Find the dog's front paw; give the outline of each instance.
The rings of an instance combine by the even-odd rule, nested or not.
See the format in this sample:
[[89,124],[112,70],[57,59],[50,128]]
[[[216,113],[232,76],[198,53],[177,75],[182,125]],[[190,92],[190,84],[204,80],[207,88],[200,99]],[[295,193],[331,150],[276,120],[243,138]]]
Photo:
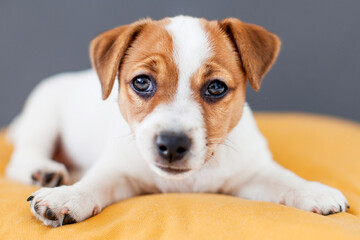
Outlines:
[[[22,182],[26,184],[32,184],[41,187],[52,187],[69,184],[70,180],[69,174],[65,166],[61,163],[56,162],[50,159],[33,158],[25,156],[22,154],[14,154],[6,170],[6,176],[14,180]],[[27,161],[26,158],[30,158]]]
[[327,215],[340,212],[345,212],[349,206],[348,202],[342,193],[338,190],[322,184],[317,182],[308,182],[284,194],[281,199],[279,203],[289,206],[324,215]]
[[34,193],[26,200],[30,202],[31,210],[38,220],[42,221],[46,225],[56,227],[69,224],[80,222],[100,212],[100,209],[93,199],[91,192],[82,191],[72,186],[63,186],[56,188],[43,188]]
[[53,187],[62,185],[70,183],[69,182],[69,175],[67,170],[63,164],[55,162],[50,162],[49,160],[49,162],[40,168],[34,171],[31,175],[32,183],[37,186],[49,187]]

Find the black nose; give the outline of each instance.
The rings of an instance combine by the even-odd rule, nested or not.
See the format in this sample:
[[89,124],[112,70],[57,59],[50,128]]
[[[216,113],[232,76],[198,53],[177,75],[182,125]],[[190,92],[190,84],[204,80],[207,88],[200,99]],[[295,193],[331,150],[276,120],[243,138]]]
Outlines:
[[159,155],[165,160],[170,163],[173,162],[177,161],[183,158],[189,150],[190,149],[191,141],[186,135],[177,133],[169,132],[165,132],[160,134],[159,134],[156,139],[156,145]]

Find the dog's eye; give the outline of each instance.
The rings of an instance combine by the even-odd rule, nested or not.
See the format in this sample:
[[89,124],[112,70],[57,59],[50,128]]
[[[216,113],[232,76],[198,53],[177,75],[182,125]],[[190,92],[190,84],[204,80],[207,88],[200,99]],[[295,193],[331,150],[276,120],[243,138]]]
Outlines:
[[147,98],[152,96],[155,90],[155,84],[151,77],[146,75],[139,75],[132,79],[131,84],[132,87],[136,93],[142,97]]
[[208,85],[207,92],[209,95],[218,96],[222,95],[227,89],[227,87],[223,82],[216,80],[212,82]]
[[141,75],[136,77],[132,80],[133,87],[134,85],[135,90],[143,92],[143,91],[147,91],[151,90],[152,85],[149,77],[145,75]]
[[206,89],[204,95],[205,98],[211,100],[211,101],[219,99],[226,95],[226,94],[228,91],[228,86],[223,82],[219,80],[213,80],[208,84]]

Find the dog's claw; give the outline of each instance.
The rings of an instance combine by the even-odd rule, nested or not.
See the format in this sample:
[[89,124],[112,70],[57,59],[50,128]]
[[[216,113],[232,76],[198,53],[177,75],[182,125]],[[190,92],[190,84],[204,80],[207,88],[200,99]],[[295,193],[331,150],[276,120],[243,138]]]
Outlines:
[[28,201],[28,202],[32,200],[32,199],[35,197],[31,195],[31,196],[28,197],[26,201]]

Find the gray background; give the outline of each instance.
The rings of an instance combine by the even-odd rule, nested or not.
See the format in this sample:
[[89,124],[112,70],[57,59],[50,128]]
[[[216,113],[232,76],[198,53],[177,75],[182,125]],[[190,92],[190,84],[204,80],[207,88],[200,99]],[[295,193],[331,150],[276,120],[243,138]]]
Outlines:
[[155,19],[182,14],[211,19],[220,19],[228,17],[237,17],[244,21],[261,25],[279,35],[283,42],[283,46],[278,61],[266,77],[259,93],[248,89],[248,101],[255,110],[288,111],[303,111],[334,115],[360,121],[360,94],[360,0],[354,0],[249,0],[245,1],[235,0],[178,1],[98,0],[67,0],[57,1],[1,0],[0,5],[0,126],[7,124],[20,110],[29,92],[40,80],[53,74],[65,71],[81,70],[90,67],[88,56],[88,45],[91,39],[101,32],[119,25],[126,24],[144,17],[150,17]]

